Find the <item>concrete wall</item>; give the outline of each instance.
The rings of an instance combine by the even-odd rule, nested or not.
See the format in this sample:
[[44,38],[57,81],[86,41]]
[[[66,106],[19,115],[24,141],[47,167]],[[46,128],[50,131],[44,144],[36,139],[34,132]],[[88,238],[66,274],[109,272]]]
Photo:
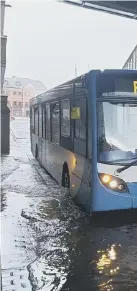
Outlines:
[[1,86],[3,89],[4,78],[6,66],[6,49],[7,37],[2,35],[1,38],[1,56],[0,60],[1,72]]
[[1,36],[0,35],[1,39],[1,56],[0,60],[1,70],[1,87],[3,87],[4,77],[6,65],[6,49],[7,37],[3,35],[4,29],[4,25],[5,9],[5,1],[0,1],[1,11],[1,34],[0,32]]
[[7,106],[7,96],[1,96],[1,155],[5,154],[9,154],[10,150],[10,111],[8,107]]
[[5,10],[5,1],[1,1],[0,5],[1,3],[1,35],[3,35],[4,29],[4,24]]
[[[1,155],[5,154],[9,154],[10,148],[10,111],[7,105],[7,96],[2,95],[1,97],[0,95],[1,107],[1,129],[0,127],[1,133]],[[5,8],[5,1],[0,1],[1,11],[1,37],[0,35],[1,41],[1,59],[0,63],[1,71],[1,89],[3,88],[4,78],[6,66],[6,49],[7,37],[3,35],[4,30],[4,26]]]

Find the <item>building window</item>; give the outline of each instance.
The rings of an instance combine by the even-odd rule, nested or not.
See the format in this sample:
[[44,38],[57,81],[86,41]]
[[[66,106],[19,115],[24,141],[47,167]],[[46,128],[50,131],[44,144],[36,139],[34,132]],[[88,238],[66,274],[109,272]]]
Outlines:
[[85,140],[86,138],[86,100],[85,98],[81,98],[78,100],[76,100],[76,107],[79,107],[80,109],[80,119],[76,120],[75,121],[75,137],[81,139]]
[[51,139],[50,124],[50,104],[46,104],[46,139],[50,141]]
[[17,111],[13,110],[13,115],[16,116],[16,112]]
[[21,85],[19,81],[17,81],[16,84],[16,86],[20,86]]
[[58,103],[51,104],[51,116],[52,132],[52,142],[55,142],[53,143],[59,144],[60,142],[60,116],[59,103],[57,102]]
[[13,95],[16,95],[16,91],[15,92],[14,90]]
[[17,102],[15,101],[13,101],[13,106],[17,106]]
[[29,110],[26,110],[26,117],[29,117],[30,115],[30,114]]
[[17,104],[21,107],[22,106],[22,102],[20,102]]
[[61,134],[66,136],[70,136],[70,101],[68,100],[63,100],[61,103]]
[[28,107],[28,102],[25,102],[25,107]]
[[22,94],[19,90],[18,95],[22,95]]
[[16,112],[15,115],[17,116],[21,116],[22,114],[22,113],[20,110],[16,110],[18,111],[14,111]]

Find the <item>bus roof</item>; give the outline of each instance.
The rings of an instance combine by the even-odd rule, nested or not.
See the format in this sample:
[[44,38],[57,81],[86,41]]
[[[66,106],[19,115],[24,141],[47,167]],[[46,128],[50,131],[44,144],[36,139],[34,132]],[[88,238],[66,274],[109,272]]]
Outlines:
[[61,84],[51,89],[46,91],[43,93],[39,95],[38,95],[30,100],[30,105],[34,105],[38,103],[44,102],[48,100],[56,99],[59,95],[60,97],[64,96],[63,91],[65,91],[65,95],[68,96],[66,95],[72,94],[73,89],[73,85],[76,80],[80,79],[84,79],[87,75],[93,72],[105,75],[106,74],[115,74],[119,75],[123,74],[124,75],[128,75],[132,74],[137,73],[137,70],[119,69],[106,69],[102,71],[100,70],[92,70],[71,80]]

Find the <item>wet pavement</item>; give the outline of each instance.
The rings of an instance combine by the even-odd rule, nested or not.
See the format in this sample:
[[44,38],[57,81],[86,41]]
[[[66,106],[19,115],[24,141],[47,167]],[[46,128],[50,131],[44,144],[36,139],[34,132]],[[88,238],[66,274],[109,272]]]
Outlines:
[[2,183],[1,242],[2,286],[2,291],[18,291],[22,290],[31,291],[39,290],[46,291],[85,291],[95,290],[104,291],[108,290],[121,291],[130,291],[137,290],[137,222],[121,223],[121,218],[117,218],[117,224],[114,218],[112,224],[109,218],[106,225],[100,225],[93,223],[90,217],[77,207],[70,198],[67,193],[56,184],[39,165],[32,156],[30,150],[29,123],[29,119],[19,119],[11,121],[11,151],[9,156],[2,157],[1,175]]

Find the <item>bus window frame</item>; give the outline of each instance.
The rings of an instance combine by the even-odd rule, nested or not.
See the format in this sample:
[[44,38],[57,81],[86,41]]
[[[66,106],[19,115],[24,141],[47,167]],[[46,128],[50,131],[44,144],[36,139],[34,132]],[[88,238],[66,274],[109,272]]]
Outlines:
[[[88,112],[87,107],[87,101],[86,97],[78,97],[80,98],[76,98],[75,101],[75,106],[78,107],[76,103],[81,100],[84,100],[85,102],[85,138],[80,137],[76,136],[76,124],[77,120],[74,121],[74,138],[82,141],[86,141],[87,139],[87,129],[88,131],[87,125],[88,127],[87,118],[87,110]],[[79,118],[78,120],[80,120]],[[81,113],[81,110],[80,111]]]
[[84,99],[85,101],[85,138],[77,137],[75,133],[76,132],[75,127],[76,129],[76,123],[74,119],[73,122],[73,137],[74,141],[73,142],[74,148],[74,152],[86,158],[88,158],[89,154],[89,129],[90,131],[89,125],[90,127],[89,120],[89,110],[88,106],[89,98],[87,92],[87,87],[85,84],[83,87],[83,79],[80,77],[75,80],[74,79],[73,97],[73,106],[76,106],[76,102],[81,99]]
[[[71,103],[69,98],[64,98],[66,99],[62,99],[60,102],[60,135],[64,137],[69,138],[71,137]],[[69,105],[69,134],[66,134],[62,133],[62,127],[63,113],[62,115],[63,111],[62,108],[63,110],[62,104],[67,101],[68,101]]]
[[[45,139],[49,141],[50,143],[51,141],[51,136],[52,132],[51,123],[51,103],[49,102],[45,104],[46,115],[46,119],[44,120],[46,120],[45,125]],[[49,122],[48,120],[49,124],[49,131],[46,129],[48,129],[47,126],[47,116],[48,118],[47,109],[49,106],[49,112],[50,116],[49,117]]]
[[35,125],[34,116],[34,106],[31,106],[30,111],[30,124],[31,130],[34,134],[35,133],[34,129]]
[[42,106],[42,138],[45,139],[46,139],[46,103],[43,103]]
[[[60,107],[60,101],[58,100],[56,100],[50,103],[50,121],[51,135],[51,141],[52,143],[60,146],[61,136],[61,119],[60,121],[61,117],[60,112],[61,114]],[[53,110],[52,110],[54,105],[56,106],[58,103],[59,113],[59,142],[54,141],[53,138],[53,133],[52,126],[53,128],[52,118]]]
[[38,124],[39,126],[39,135],[38,135],[41,139],[42,137],[42,125],[43,127],[42,122],[43,122],[42,117],[42,104],[43,103],[39,104],[38,108],[39,106],[39,112],[38,116],[39,120]]
[[[36,106],[34,106],[34,134],[38,136],[39,136],[39,104]],[[35,114],[38,109],[38,120],[37,129],[37,133],[36,134],[36,129],[35,122],[36,124],[35,118]]]

